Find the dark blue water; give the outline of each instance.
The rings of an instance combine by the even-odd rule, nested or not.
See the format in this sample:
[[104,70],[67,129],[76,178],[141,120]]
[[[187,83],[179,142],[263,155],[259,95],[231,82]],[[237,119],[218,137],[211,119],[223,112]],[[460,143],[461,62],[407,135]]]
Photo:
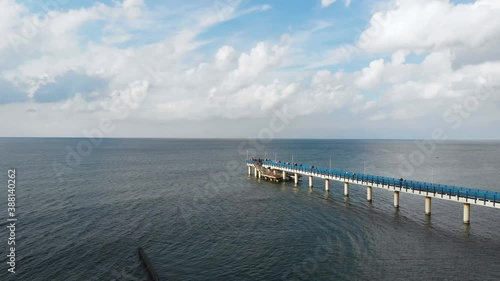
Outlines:
[[[392,193],[374,188],[373,203],[367,203],[365,187],[352,185],[350,198],[344,200],[342,184],[332,183],[330,194],[324,193],[324,183],[316,179],[312,192],[304,181],[296,189],[292,183],[277,184],[248,178],[244,164],[247,146],[235,140],[108,139],[84,152],[88,155],[76,160],[68,156],[67,148],[84,149],[80,139],[0,139],[0,177],[6,199],[6,168],[18,168],[17,201],[17,264],[15,277],[7,273],[6,256],[7,245],[6,214],[6,201],[0,206],[2,217],[0,221],[2,252],[0,280],[148,280],[148,275],[138,258],[137,247],[143,246],[163,280],[500,280],[500,209],[471,206],[471,227],[462,225],[462,204],[434,199],[431,219],[424,216],[424,197],[401,193],[401,207],[396,211],[392,205]],[[332,167],[352,171],[399,178],[401,173],[400,154],[408,155],[419,150],[414,141],[288,140],[274,140],[259,149],[259,156],[291,161],[292,153],[296,162],[328,167],[332,157]],[[405,178],[499,191],[500,142],[454,142],[441,143]],[[56,175],[53,163],[75,166]]]

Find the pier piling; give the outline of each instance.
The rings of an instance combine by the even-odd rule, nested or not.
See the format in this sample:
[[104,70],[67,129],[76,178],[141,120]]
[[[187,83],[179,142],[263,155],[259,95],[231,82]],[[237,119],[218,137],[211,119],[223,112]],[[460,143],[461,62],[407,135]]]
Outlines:
[[425,197],[425,214],[429,216],[431,215],[431,197]]
[[464,224],[470,224],[470,204],[468,203],[464,203],[464,209],[463,220]]
[[394,206],[395,208],[399,208],[400,192],[398,191],[394,191]]

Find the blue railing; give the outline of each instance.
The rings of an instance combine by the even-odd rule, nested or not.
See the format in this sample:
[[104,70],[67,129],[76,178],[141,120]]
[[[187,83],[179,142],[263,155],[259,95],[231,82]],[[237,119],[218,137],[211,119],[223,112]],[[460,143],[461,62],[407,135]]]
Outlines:
[[255,164],[259,163],[263,165],[281,168],[293,169],[299,172],[303,172],[312,173],[318,176],[330,176],[337,177],[343,180],[351,180],[359,182],[359,183],[364,182],[372,184],[379,184],[391,186],[406,191],[410,190],[414,192],[417,191],[420,193],[439,193],[443,198],[447,197],[451,200],[451,197],[458,196],[464,198],[471,202],[477,203],[477,200],[491,200],[495,206],[495,203],[500,203],[500,193],[492,191],[483,190],[461,187],[439,184],[435,184],[417,181],[410,181],[386,177],[363,174],[353,173],[346,171],[334,169],[329,169],[317,167],[313,167],[308,165],[301,165],[289,163],[276,162],[271,160],[264,160],[247,160],[247,164]]

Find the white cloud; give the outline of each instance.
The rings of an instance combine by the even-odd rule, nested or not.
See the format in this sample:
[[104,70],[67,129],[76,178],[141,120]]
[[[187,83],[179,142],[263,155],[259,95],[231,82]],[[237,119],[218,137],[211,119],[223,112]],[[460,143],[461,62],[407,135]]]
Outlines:
[[322,7],[327,7],[334,3],[336,0],[321,0],[321,3]]
[[353,57],[359,53],[359,49],[358,49],[352,45],[344,45],[331,50],[326,50],[321,54],[320,59],[317,59],[307,65],[306,68],[315,68],[327,66],[331,65],[335,65],[349,62]]
[[[332,4],[336,2],[336,0],[321,0],[321,6],[324,8],[328,7]],[[344,0],[345,4],[345,7],[349,7],[351,3],[351,0]]]
[[97,20],[102,19],[105,13],[105,6],[101,5],[97,5],[89,9],[72,10],[65,12],[51,12],[47,15],[49,23],[47,27],[52,34],[57,37],[76,30],[84,23]]
[[109,45],[111,45],[119,43],[123,43],[128,41],[133,38],[131,34],[116,34],[114,35],[106,36],[102,38],[102,43]]
[[230,46],[226,45],[225,45],[218,50],[215,58],[216,62],[216,64],[215,62],[217,68],[223,70],[227,69],[233,65],[234,65],[237,59],[237,54],[234,48]]
[[[332,116],[339,109],[351,113],[354,121],[388,122],[441,114],[450,103],[457,102],[478,89],[478,79],[485,79],[490,86],[500,87],[499,17],[498,1],[479,0],[472,4],[454,5],[445,0],[414,1],[395,1],[395,5],[375,11],[367,28],[356,42],[346,42],[339,45],[315,44],[315,36],[330,36],[321,43],[336,39],[329,32],[337,27],[333,22],[317,19],[308,22],[309,30],[294,32],[291,28],[278,35],[238,42],[206,36],[214,26],[238,17],[271,9],[267,5],[242,8],[238,4],[216,8],[220,13],[213,13],[214,6],[196,7],[187,6],[169,11],[172,17],[162,18],[149,9],[143,1],[129,0],[108,5],[98,4],[82,9],[52,11],[40,16],[41,23],[29,38],[25,38],[20,45],[10,44],[8,40],[0,41],[0,77],[3,84],[26,95],[28,102],[0,104],[0,119],[9,115],[23,116],[27,122],[46,129],[32,133],[61,132],[73,121],[76,128],[89,124],[88,118],[121,116],[123,106],[131,111],[130,122],[150,124],[167,120],[198,120],[204,122],[215,119],[254,119],[269,116],[272,111],[285,104],[297,116],[315,115]],[[105,88],[84,94],[77,92],[66,95],[67,99],[44,103],[35,103],[37,91],[49,84],[54,84],[67,73],[93,77],[106,82]],[[21,34],[27,19],[33,16],[24,6],[13,1],[0,1],[0,34]],[[80,29],[88,23],[102,23],[103,33],[82,45]],[[140,44],[135,41],[142,33],[151,30],[161,34],[159,39]],[[348,72],[331,66],[351,63]],[[487,103],[493,107],[500,102],[494,95]],[[310,44],[318,45],[314,52],[307,49]],[[335,1],[322,1],[322,6],[327,7]],[[490,108],[484,114],[499,115]],[[73,128],[67,133],[78,134],[78,130]],[[154,29],[156,25],[162,26],[161,30]],[[325,122],[332,126],[336,122]]]
[[406,51],[400,50],[392,54],[392,64],[397,65],[401,65],[405,63],[406,57],[408,54],[408,52]]
[[241,54],[238,60],[238,69],[234,73],[235,76],[255,76],[262,72],[268,67],[276,66],[280,63],[286,52],[286,47],[276,46],[269,46],[269,44],[265,42],[259,42],[255,47],[251,49],[250,53],[245,53]]
[[455,5],[446,0],[431,0],[427,1],[411,0],[396,1],[394,6],[385,11],[377,12],[372,16],[369,28],[362,33],[358,43],[359,47],[369,52],[391,52],[402,50],[419,52],[424,51],[439,50],[449,48],[475,48],[487,44],[499,44],[500,38],[496,35],[500,34],[500,21],[498,17],[500,10],[500,2],[493,0],[478,0],[471,4],[463,4]]
[[145,8],[144,1],[142,0],[124,0],[122,6],[123,4],[124,11],[128,18],[133,19],[137,18],[141,16]]
[[221,87],[223,91],[233,91],[239,87],[252,83],[264,72],[279,66],[282,62],[287,53],[288,47],[287,45],[279,46],[281,45],[271,45],[266,42],[259,42],[255,47],[251,49],[249,53],[241,53],[239,56],[236,69],[232,70],[226,77],[222,83]]
[[379,86],[379,84],[381,81],[382,72],[384,68],[384,59],[380,59],[371,62],[369,66],[362,69],[360,77],[357,79],[356,84],[359,87],[363,89],[373,89]]

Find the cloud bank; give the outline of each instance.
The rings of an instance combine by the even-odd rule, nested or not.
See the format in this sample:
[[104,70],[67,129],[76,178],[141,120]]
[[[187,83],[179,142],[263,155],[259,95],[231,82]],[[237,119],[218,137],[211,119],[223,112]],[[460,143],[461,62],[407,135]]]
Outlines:
[[[244,124],[259,123],[283,105],[307,127],[310,120],[322,120],[321,128],[335,130],[341,126],[334,121],[348,115],[347,123],[365,130],[365,137],[370,137],[374,127],[407,133],[409,124],[419,128],[430,119],[441,121],[444,112],[485,87],[496,93],[500,83],[500,52],[497,47],[500,42],[500,1],[480,0],[467,4],[458,4],[445,0],[409,1],[389,1],[375,5],[369,19],[350,42],[342,37],[340,42],[312,51],[306,42],[312,38],[335,39],[335,25],[318,22],[313,29],[294,23],[298,28],[276,29],[269,35],[261,25],[263,38],[250,38],[243,43],[230,39],[242,32],[239,28],[221,33],[239,20],[260,17],[276,9],[270,5],[245,6],[239,1],[210,3],[204,6],[170,5],[175,8],[150,7],[140,0],[129,0],[107,4],[97,2],[85,7],[70,7],[54,0],[51,4],[34,9],[12,0],[0,0],[0,33],[5,40],[0,41],[0,115],[2,120],[17,119],[20,123],[17,127],[2,122],[2,134],[8,136],[81,135],[81,131],[105,116],[113,118],[119,104],[128,104],[132,110],[121,134],[135,137],[137,131],[148,136],[177,136],[157,133],[157,124],[207,124],[233,122]],[[481,107],[471,124],[483,128],[500,118],[498,107],[500,100],[495,93]],[[205,136],[195,126],[189,129],[182,125],[178,136]],[[225,136],[246,136],[245,129],[235,130],[228,126]],[[322,0],[320,5],[326,8],[336,1]],[[134,94],[145,98],[139,103],[133,101]],[[299,128],[291,136],[300,137],[304,134]]]

